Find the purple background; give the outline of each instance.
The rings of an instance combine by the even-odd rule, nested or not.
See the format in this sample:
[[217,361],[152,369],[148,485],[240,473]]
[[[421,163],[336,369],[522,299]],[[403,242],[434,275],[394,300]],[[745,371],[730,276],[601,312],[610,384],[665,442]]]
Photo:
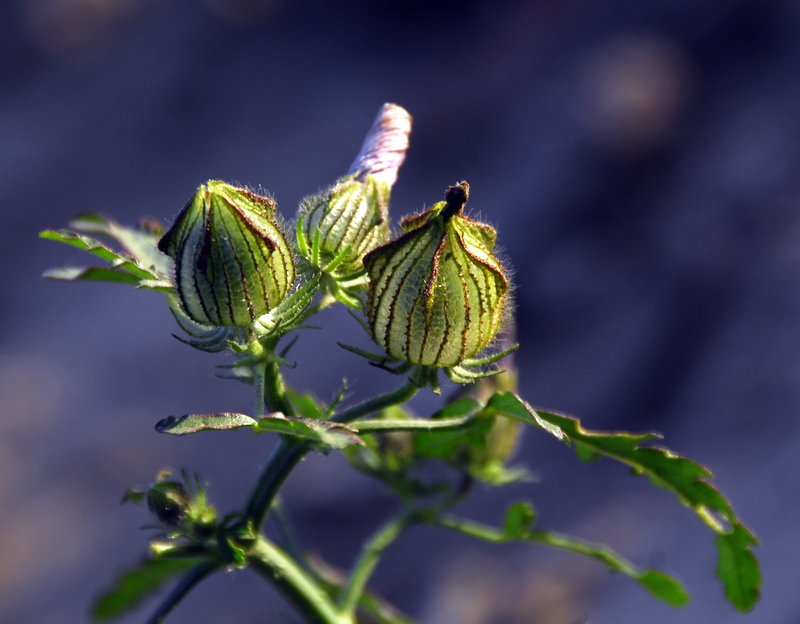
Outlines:
[[[650,599],[636,584],[580,557],[527,546],[490,547],[430,528],[415,528],[388,552],[374,586],[424,624],[573,624],[586,615],[592,624],[731,622],[781,624],[800,620],[798,482],[800,378],[800,5],[792,0],[678,0],[402,2],[267,0],[9,0],[0,4],[0,252],[5,292],[0,315],[0,622],[43,624],[84,621],[93,596],[144,552],[146,513],[117,503],[128,485],[145,485],[161,466],[196,468],[210,483],[210,496],[223,513],[238,506],[273,440],[243,432],[175,438],[154,434],[153,423],[172,413],[250,410],[248,388],[213,378],[213,367],[226,358],[194,351],[168,336],[177,329],[159,295],[113,285],[47,283],[38,277],[49,267],[87,262],[80,252],[35,238],[39,229],[63,227],[78,212],[100,211],[132,225],[144,214],[171,221],[198,184],[212,177],[266,188],[290,220],[297,202],[344,174],[382,102],[404,105],[414,117],[411,148],[391,200],[394,219],[439,201],[446,186],[465,178],[471,185],[471,210],[496,226],[515,275],[522,393],[532,403],[577,414],[588,427],[662,431],[669,447],[709,465],[739,513],[763,541],[764,600],[751,615],[738,616],[721,596],[711,533],[671,496],[609,462],[588,466],[543,432],[528,431],[517,459],[537,472],[542,482],[477,493],[463,513],[496,524],[508,500],[530,499],[539,510],[540,526],[607,542],[642,566],[661,566],[684,579],[694,602],[680,613]],[[285,499],[305,544],[339,566],[349,565],[361,540],[391,511],[393,502],[381,487],[350,471],[341,457],[315,455],[289,481]],[[398,381],[336,348],[335,340],[368,345],[358,325],[340,309],[320,317],[327,330],[302,335],[290,380],[328,398],[345,375],[351,380],[350,401],[393,387]],[[280,596],[249,572],[213,576],[177,609],[169,623],[297,621]],[[437,404],[431,394],[414,402],[421,412]],[[142,622],[153,605],[123,621]]]

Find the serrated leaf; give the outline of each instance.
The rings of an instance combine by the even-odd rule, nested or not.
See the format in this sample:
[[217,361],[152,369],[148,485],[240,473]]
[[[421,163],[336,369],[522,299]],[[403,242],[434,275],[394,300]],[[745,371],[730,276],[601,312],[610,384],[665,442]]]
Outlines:
[[529,424],[535,425],[547,431],[559,439],[564,440],[564,433],[556,424],[541,418],[537,412],[531,406],[515,393],[510,391],[496,393],[491,397],[484,408],[484,412],[492,415],[497,414],[516,419]]
[[173,435],[185,435],[201,431],[214,430],[223,430],[255,426],[260,422],[247,415],[236,413],[218,413],[216,414],[205,414],[185,415],[178,418],[170,416],[158,422],[155,427],[156,431]]
[[115,586],[97,599],[93,606],[91,614],[94,619],[100,621],[106,621],[116,618],[133,609],[143,600],[151,594],[156,592],[166,583],[174,577],[182,574],[197,564],[197,560],[187,559],[146,559],[138,567],[125,573],[116,579]]
[[504,534],[507,540],[512,540],[521,539],[528,535],[535,520],[536,515],[532,506],[528,503],[523,502],[519,502],[511,505],[507,510],[504,525]]
[[741,611],[751,610],[758,599],[761,579],[757,561],[749,548],[758,545],[758,541],[739,519],[728,501],[709,481],[714,478],[709,470],[700,464],[664,448],[644,444],[662,437],[656,433],[633,434],[624,432],[604,433],[584,429],[577,419],[559,414],[538,410],[539,417],[559,427],[567,436],[566,442],[575,442],[581,445],[576,451],[584,458],[594,459],[596,454],[610,457],[631,466],[635,473],[647,475],[653,483],[676,494],[680,502],[695,511],[702,521],[718,535],[716,545],[719,552],[718,576],[723,581],[728,599]]
[[724,584],[726,597],[740,612],[748,612],[753,608],[760,598],[760,591],[762,580],[758,562],[752,551],[752,547],[759,545],[757,538],[742,524],[736,523],[730,533],[722,534],[717,537],[715,544],[719,553],[717,575]]
[[258,421],[254,431],[258,433],[267,431],[290,435],[310,440],[331,448],[340,449],[355,445],[364,445],[363,441],[352,428],[341,423],[302,417],[287,417],[279,413],[267,415]]

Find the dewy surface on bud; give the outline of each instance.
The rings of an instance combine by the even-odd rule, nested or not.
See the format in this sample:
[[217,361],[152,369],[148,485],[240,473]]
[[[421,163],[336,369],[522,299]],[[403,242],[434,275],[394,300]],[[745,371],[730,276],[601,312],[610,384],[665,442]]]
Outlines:
[[360,270],[363,255],[389,239],[388,212],[390,189],[396,180],[398,170],[405,158],[411,126],[411,117],[405,109],[393,104],[384,104],[366,138],[360,152],[346,176],[321,193],[306,199],[301,206],[302,231],[307,247],[314,245],[314,238],[318,238],[318,259],[301,247],[301,252],[315,265],[321,268],[342,255],[337,273],[343,275]]
[[502,265],[493,254],[497,232],[491,227],[462,215],[470,188],[465,181],[447,190],[445,201],[416,216],[402,220],[403,234],[396,240],[374,250],[363,259],[370,281],[366,311],[373,338],[392,358],[426,366],[455,366],[483,350],[493,341],[501,327],[509,284]]
[[273,200],[219,181],[210,181],[200,187],[194,197],[179,214],[174,224],[158,243],[159,249],[174,260],[177,291],[184,309],[192,320],[205,325],[228,326],[245,326],[278,305],[285,297],[293,285],[295,274],[294,260],[289,246],[276,221],[276,205]]

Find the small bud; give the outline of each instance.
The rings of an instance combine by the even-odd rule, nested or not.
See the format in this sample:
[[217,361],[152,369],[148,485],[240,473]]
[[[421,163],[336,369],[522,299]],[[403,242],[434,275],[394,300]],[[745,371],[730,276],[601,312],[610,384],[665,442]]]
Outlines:
[[147,508],[163,523],[169,526],[178,526],[186,519],[191,503],[182,484],[178,482],[168,481],[161,481],[152,485],[146,494]]
[[305,200],[301,206],[302,230],[301,253],[317,267],[323,268],[336,260],[334,274],[345,275],[361,270],[363,255],[389,239],[388,212],[390,189],[396,180],[398,170],[405,158],[411,126],[411,117],[405,109],[393,104],[384,104],[366,138],[360,152],[346,176],[321,193]]
[[448,189],[445,201],[416,216],[402,220],[403,234],[397,239],[369,253],[363,260],[370,282],[366,311],[373,338],[391,357],[414,364],[445,367],[456,366],[486,348],[495,338],[501,327],[509,284],[502,266],[493,253],[497,232],[491,227],[461,215],[468,198],[469,185],[463,182]]
[[311,263],[323,267],[339,257],[337,273],[346,274],[360,269],[363,255],[389,239],[388,217],[388,202],[390,190],[388,184],[378,181],[371,175],[367,175],[363,182],[350,177],[344,178],[322,193],[305,200],[300,209],[303,233],[307,241],[313,242],[315,236],[319,237],[318,259]]
[[277,306],[286,296],[294,282],[295,268],[291,250],[278,225],[275,213],[276,205],[273,200],[219,181],[210,181],[200,187],[195,195],[178,216],[174,224],[158,243],[159,249],[174,260],[177,291],[185,311],[192,320],[203,325],[222,326],[245,326]]

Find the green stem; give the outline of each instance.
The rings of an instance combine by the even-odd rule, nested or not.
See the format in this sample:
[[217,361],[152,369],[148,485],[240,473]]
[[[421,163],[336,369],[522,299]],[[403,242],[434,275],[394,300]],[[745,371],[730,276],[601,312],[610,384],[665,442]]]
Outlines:
[[343,423],[348,423],[361,417],[381,410],[391,406],[404,403],[416,395],[420,388],[409,379],[404,384],[395,390],[385,394],[370,399],[348,409],[332,417],[331,421]]
[[[309,443],[297,441],[289,437],[282,437],[265,463],[245,508],[245,513],[252,521],[255,530],[259,530],[279,489],[291,471],[311,447]],[[331,420],[337,422],[348,422],[393,405],[404,403],[418,392],[419,387],[407,380],[403,385],[393,391],[366,401],[350,408],[333,417]],[[283,393],[279,395],[286,399],[285,390],[279,371],[270,369],[268,364],[265,373],[264,394],[266,403],[272,407],[272,398],[268,398],[269,388],[283,388]]]
[[275,496],[288,475],[311,447],[308,443],[299,442],[292,438],[282,436],[265,463],[258,478],[256,485],[252,491],[245,509],[246,516],[250,518],[256,531],[260,530]]
[[340,596],[339,605],[342,612],[351,616],[355,611],[368,581],[374,570],[384,550],[413,522],[417,519],[415,510],[408,509],[385,525],[364,545],[361,555],[352,570],[347,585]]
[[190,590],[208,575],[220,566],[219,562],[215,560],[207,560],[199,563],[186,573],[177,585],[148,620],[146,624],[160,624]]
[[260,536],[248,553],[251,565],[260,574],[276,585],[283,594],[312,622],[322,624],[354,624],[351,616],[340,613],[324,591],[311,576],[280,548],[262,536]]
[[358,432],[387,431],[404,431],[423,430],[427,431],[439,429],[456,429],[470,422],[475,418],[474,414],[460,417],[427,420],[417,419],[395,420],[370,420],[357,422],[353,427]]

